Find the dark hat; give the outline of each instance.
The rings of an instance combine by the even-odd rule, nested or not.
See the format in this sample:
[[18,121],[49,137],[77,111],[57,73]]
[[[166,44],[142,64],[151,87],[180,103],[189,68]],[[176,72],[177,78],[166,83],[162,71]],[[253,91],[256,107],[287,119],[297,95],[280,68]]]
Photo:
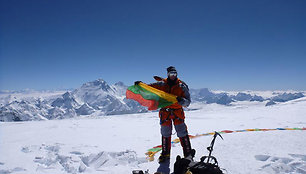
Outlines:
[[167,73],[172,72],[173,72],[177,73],[176,69],[174,68],[176,67],[171,66],[167,68]]

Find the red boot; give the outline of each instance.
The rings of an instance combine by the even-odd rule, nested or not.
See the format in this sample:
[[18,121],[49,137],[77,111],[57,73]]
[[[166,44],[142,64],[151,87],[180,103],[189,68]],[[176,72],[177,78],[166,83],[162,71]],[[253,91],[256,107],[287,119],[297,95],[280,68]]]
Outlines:
[[165,162],[166,160],[170,159],[171,142],[171,137],[162,137],[162,152],[159,158],[159,163]]
[[190,155],[191,151],[191,146],[189,137],[188,135],[184,137],[180,137],[180,142],[183,149],[184,157],[188,157],[186,156]]

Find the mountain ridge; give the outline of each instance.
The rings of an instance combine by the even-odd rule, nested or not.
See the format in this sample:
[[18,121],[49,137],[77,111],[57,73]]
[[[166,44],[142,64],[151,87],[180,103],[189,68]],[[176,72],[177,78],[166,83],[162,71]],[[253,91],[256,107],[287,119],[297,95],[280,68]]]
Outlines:
[[[99,79],[84,83],[81,87],[71,91],[67,91],[61,95],[57,96],[40,97],[18,98],[12,94],[12,95],[1,96],[0,101],[1,102],[0,109],[0,121],[25,121],[38,120],[61,119],[90,115],[97,112],[100,115],[105,115],[124,114],[148,112],[147,109],[140,105],[136,102],[125,98],[125,92],[128,87],[122,82],[118,82],[112,85],[110,85],[102,79]],[[231,94],[224,92],[217,93],[211,91],[207,88],[203,88],[199,89],[190,89],[191,98],[193,103],[199,102],[208,104],[215,103],[230,106],[232,102],[241,101],[253,101],[262,102],[267,101],[266,107],[279,103],[304,97],[302,92],[291,93],[287,92],[281,93],[275,93],[275,96],[267,98],[254,94],[250,94],[243,92],[239,92],[236,94]]]

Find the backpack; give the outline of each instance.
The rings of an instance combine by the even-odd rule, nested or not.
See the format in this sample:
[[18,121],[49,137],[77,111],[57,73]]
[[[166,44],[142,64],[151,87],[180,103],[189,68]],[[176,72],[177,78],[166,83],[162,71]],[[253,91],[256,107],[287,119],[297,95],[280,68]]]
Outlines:
[[[206,156],[203,156],[199,162],[192,161],[195,153],[195,150],[193,149],[192,155],[189,156],[185,158],[182,158],[178,155],[176,159],[176,161],[174,165],[174,173],[172,174],[223,174],[222,170],[221,170],[215,157],[211,156],[210,157]],[[212,159],[213,163],[209,162],[205,162],[208,158]]]
[[212,141],[210,146],[206,148],[209,152],[209,154],[210,155],[201,157],[200,161],[196,163],[193,159],[195,155],[196,151],[192,148],[190,155],[182,159],[179,155],[176,157],[176,161],[174,165],[174,173],[172,174],[224,174],[218,165],[217,159],[213,156],[211,155],[215,141],[216,137],[219,136],[223,139],[223,137],[217,132],[215,132],[214,137]]

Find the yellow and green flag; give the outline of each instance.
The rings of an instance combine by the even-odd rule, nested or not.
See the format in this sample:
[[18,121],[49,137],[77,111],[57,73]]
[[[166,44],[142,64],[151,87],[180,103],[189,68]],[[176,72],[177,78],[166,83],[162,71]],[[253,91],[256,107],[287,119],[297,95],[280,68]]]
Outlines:
[[144,83],[141,82],[137,85],[129,86],[126,92],[126,98],[135,100],[143,106],[148,107],[148,110],[154,110],[171,105],[177,102],[176,96],[157,89],[150,86]]

